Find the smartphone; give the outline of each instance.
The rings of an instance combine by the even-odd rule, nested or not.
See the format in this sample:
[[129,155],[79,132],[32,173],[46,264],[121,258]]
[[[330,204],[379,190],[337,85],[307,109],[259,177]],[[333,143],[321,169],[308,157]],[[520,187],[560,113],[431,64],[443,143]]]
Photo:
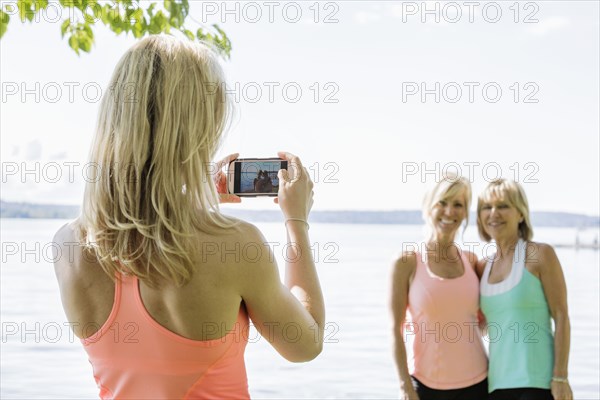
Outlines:
[[227,184],[229,192],[241,197],[271,196],[273,197],[277,196],[279,185],[279,180],[277,174],[280,169],[288,169],[288,161],[277,158],[253,158],[251,159],[236,159],[229,164],[227,175]]

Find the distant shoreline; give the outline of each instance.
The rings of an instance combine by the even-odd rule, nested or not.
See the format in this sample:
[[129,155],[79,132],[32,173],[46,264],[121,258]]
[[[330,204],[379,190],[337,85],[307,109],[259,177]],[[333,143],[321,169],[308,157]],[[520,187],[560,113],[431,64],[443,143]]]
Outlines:
[[[417,210],[373,211],[311,211],[310,222],[352,224],[420,225],[423,223],[421,211]],[[17,218],[34,219],[38,218],[57,219],[65,219],[76,218],[79,214],[79,206],[8,202],[0,200],[0,218]],[[580,214],[559,212],[532,212],[531,218],[533,226],[546,227],[567,227],[581,229],[600,227],[600,217]],[[279,210],[237,210],[228,208],[224,210],[224,214],[254,222],[282,222],[283,218]],[[470,219],[472,225],[476,219],[473,213]]]
[[[553,243],[553,247],[560,248],[600,250],[599,238],[600,222],[600,217],[569,213],[555,212],[533,212],[531,216],[532,223],[535,227],[552,228],[569,228],[577,230],[571,242],[564,243]],[[413,225],[423,225],[421,210],[373,211],[349,211],[312,211],[310,215],[310,223],[342,224]],[[0,201],[0,218],[5,219],[11,218],[20,219],[75,219],[79,214],[80,210],[79,206],[8,202]],[[223,213],[253,223],[283,223],[283,218],[280,210],[242,210],[231,208],[225,208]],[[470,225],[475,226],[476,217],[473,212],[470,217]]]

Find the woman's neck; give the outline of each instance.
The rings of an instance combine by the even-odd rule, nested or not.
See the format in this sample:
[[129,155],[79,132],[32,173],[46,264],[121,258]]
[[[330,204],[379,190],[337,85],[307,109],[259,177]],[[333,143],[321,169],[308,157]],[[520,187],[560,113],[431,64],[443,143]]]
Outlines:
[[519,236],[511,236],[509,237],[496,239],[495,242],[497,248],[496,259],[502,259],[513,255],[517,244],[519,240]]
[[447,260],[457,260],[460,255],[460,249],[453,239],[455,236],[444,235],[446,236],[434,235],[426,244],[427,252],[431,255],[435,255],[436,259]]

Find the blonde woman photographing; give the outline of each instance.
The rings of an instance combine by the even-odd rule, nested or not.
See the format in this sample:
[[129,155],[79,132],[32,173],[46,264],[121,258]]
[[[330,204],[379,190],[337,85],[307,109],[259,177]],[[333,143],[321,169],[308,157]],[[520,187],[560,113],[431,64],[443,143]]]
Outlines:
[[[220,143],[230,113],[224,90],[224,76],[216,55],[208,46],[167,36],[151,36],[138,42],[119,60],[100,107],[98,126],[88,160],[99,167],[98,179],[87,181],[80,218],[58,230],[54,239],[64,256],[54,263],[64,309],[88,355],[102,398],[169,399],[209,398],[250,398],[243,354],[248,340],[249,320],[281,355],[294,363],[312,360],[321,352],[325,316],[323,298],[310,249],[307,219],[313,202],[312,183],[298,157],[288,153],[278,154],[302,173],[291,181],[284,169],[279,171],[280,186],[277,200],[283,214],[289,242],[285,278],[282,284],[273,255],[260,231],[251,224],[221,214],[218,201],[236,202],[240,199],[224,192],[224,173],[214,173],[212,161]],[[301,334],[296,340],[288,340],[283,327],[293,323]],[[250,259],[235,251],[250,245],[259,255]],[[232,155],[218,163],[219,168],[237,157]]]

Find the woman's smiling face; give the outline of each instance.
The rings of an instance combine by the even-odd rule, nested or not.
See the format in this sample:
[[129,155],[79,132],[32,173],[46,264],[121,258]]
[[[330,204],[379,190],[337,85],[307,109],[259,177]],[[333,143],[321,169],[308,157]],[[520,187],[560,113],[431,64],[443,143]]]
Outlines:
[[523,219],[523,217],[516,208],[511,203],[506,200],[506,196],[494,196],[482,204],[479,216],[483,227],[485,231],[492,239],[497,240],[503,237],[509,237],[514,235],[518,235],[518,228]]
[[447,235],[454,235],[466,217],[468,211],[466,208],[465,192],[463,191],[457,193],[453,196],[443,198],[434,205],[430,212],[431,220],[434,229],[438,234]]

